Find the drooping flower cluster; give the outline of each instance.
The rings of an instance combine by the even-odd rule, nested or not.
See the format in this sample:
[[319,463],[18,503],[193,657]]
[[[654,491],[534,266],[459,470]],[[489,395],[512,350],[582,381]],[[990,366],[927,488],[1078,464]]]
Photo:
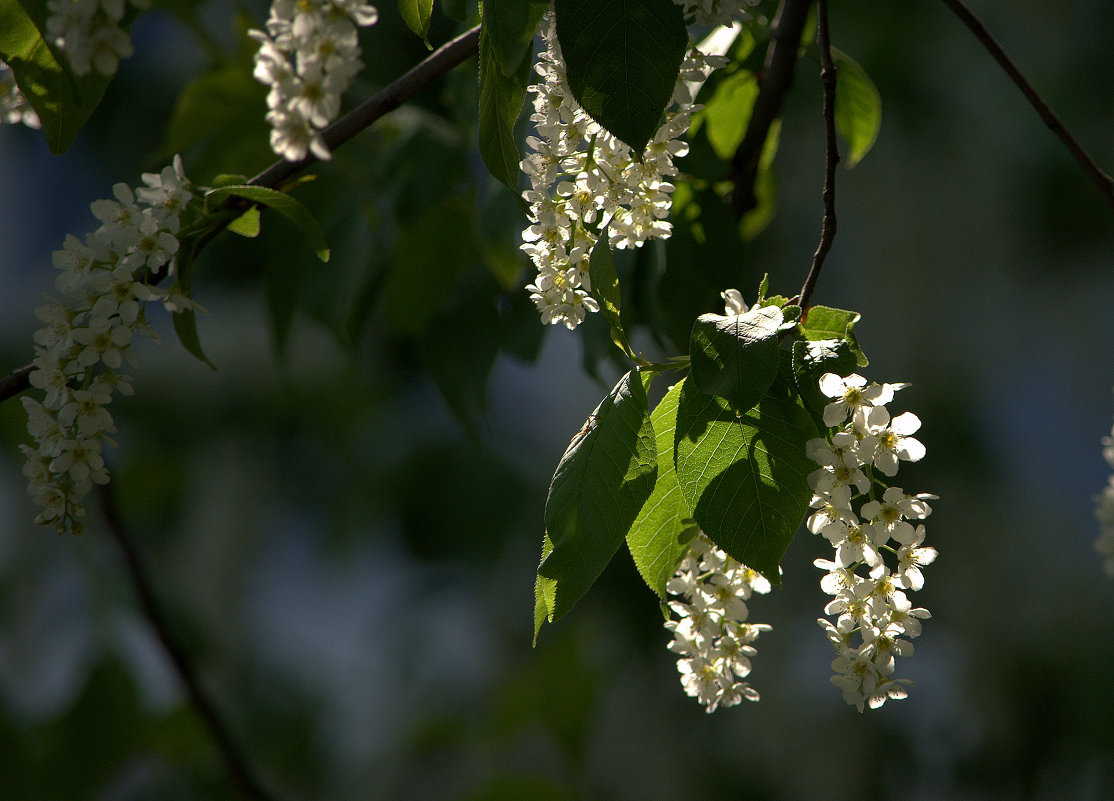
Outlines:
[[688,152],[688,145],[680,139],[688,129],[693,110],[691,85],[704,79],[727,59],[690,48],[683,62],[670,107],[666,111],[663,123],[638,160],[630,147],[599,126],[576,101],[569,89],[552,11],[544,17],[538,29],[546,44],[534,69],[543,80],[529,87],[534,109],[531,119],[537,131],[526,140],[530,152],[520,165],[532,185],[523,195],[529,205],[530,225],[524,232],[522,249],[531,257],[538,274],[528,288],[545,324],[563,323],[572,330],[600,306],[590,293],[589,258],[602,225],[607,224],[609,246],[621,249],[638,247],[649,238],[667,238],[672,231],[668,218],[674,186],[667,180],[678,172],[672,161]]
[[718,26],[730,24],[736,19],[748,19],[750,15],[745,8],[756,6],[760,0],[675,0],[676,4],[682,7],[686,20],[689,24]]
[[937,550],[924,546],[925,526],[919,522],[930,514],[930,494],[911,495],[887,482],[898,473],[901,461],[919,461],[925,454],[924,446],[912,436],[920,426],[919,418],[908,412],[892,418],[885,406],[904,385],[870,383],[854,373],[846,378],[827,372],[818,383],[823,394],[830,399],[822,415],[831,436],[807,443],[808,456],[821,466],[808,477],[814,493],[807,529],[826,538],[835,548],[834,560],[816,559],[816,566],[826,571],[820,588],[834,598],[825,606],[825,614],[836,619],[819,618],[836,653],[832,683],[842,691],[844,700],[860,709],[881,707],[887,699],[905,699],[910,681],[894,677],[895,656],[910,656],[914,649],[910,641],[921,633],[921,620],[931,616],[927,610],[913,607],[905,592],[923,588],[923,568],[935,560]]
[[95,69],[105,76],[115,75],[120,59],[131,56],[134,50],[130,37],[120,24],[129,4],[138,10],[150,7],[150,0],[49,0],[47,6],[49,13],[46,24],[48,39],[65,55],[73,72],[80,77]]
[[[1096,498],[1096,517],[1100,524],[1100,535],[1094,542],[1095,549],[1104,558],[1104,569],[1107,574],[1114,578],[1114,475],[1112,475],[1103,490]],[[1114,429],[1111,435],[1102,439],[1104,457],[1113,470],[1114,468]]]
[[14,75],[10,67],[0,60],[0,124],[15,124],[22,123],[29,127],[37,129],[41,127],[39,118],[22,93],[16,83]]
[[43,510],[35,522],[52,525],[60,532],[82,533],[83,501],[94,485],[110,480],[102,453],[116,427],[107,408],[115,392],[132,395],[131,379],[121,370],[125,362],[136,367],[131,345],[136,334],[157,338],[145,321],[144,303],[158,300],[170,311],[197,307],[175,287],[160,289],[146,282],[149,277],[175,274],[181,217],[194,195],[177,156],[172,166],[142,176],[144,185],[135,189],[122,182],[114,186],[114,198],[92,202],[92,213],[103,224],[82,241],[68,234],[62,249],[53,253],[53,264],[61,271],[54,282],[62,298],[35,309],[44,326],[34,333],[35,355],[29,383],[46,394],[42,401],[26,396],[21,400],[28,414],[28,429],[37,447],[21,446],[26,458],[24,473],[29,481],[28,492]]
[[747,602],[753,592],[764,594],[770,592],[771,584],[758,573],[730,557],[701,533],[692,542],[690,549],[667,586],[668,592],[683,599],[669,601],[669,607],[677,617],[666,622],[665,626],[675,636],[668,648],[681,656],[677,663],[685,693],[699,700],[709,714],[721,707],[730,707],[744,700],[757,701],[760,694],[744,680],[751,671],[750,658],[757,654],[753,643],[762,631],[772,630],[768,624],[746,623],[749,612]]
[[370,26],[378,20],[378,10],[361,0],[273,0],[265,30],[252,29],[247,33],[261,44],[254,57],[254,78],[270,87],[266,119],[271,127],[271,147],[276,154],[289,161],[300,161],[311,151],[318,159],[327,160],[332,156],[320,132],[339,116],[342,94],[363,66],[357,26]]

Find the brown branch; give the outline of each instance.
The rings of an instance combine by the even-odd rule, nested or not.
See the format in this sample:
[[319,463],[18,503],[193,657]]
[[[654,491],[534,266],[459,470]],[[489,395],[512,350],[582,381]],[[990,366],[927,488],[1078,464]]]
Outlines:
[[0,379],[0,402],[21,393],[30,387],[29,377],[32,370],[32,365],[27,365],[13,371]]
[[[476,26],[443,45],[417,65],[326,129],[322,135],[330,150],[334,150],[413,97],[435,80],[478,52],[480,27]],[[249,181],[252,185],[277,188],[292,177],[320,160],[312,156],[297,162],[277,161]],[[27,390],[32,366],[26,365],[0,378],[0,402]],[[230,219],[206,233],[195,247],[194,255],[226,227]],[[247,208],[252,203],[232,196],[223,205],[227,208]]]
[[822,196],[824,207],[821,229],[821,237],[809,272],[800,294],[799,303],[806,315],[810,299],[826,256],[830,250],[837,231],[837,223],[835,205],[835,182],[836,168],[840,159],[836,137],[835,114],[836,90],[836,69],[832,62],[827,0],[817,0],[817,40],[820,52],[823,99],[822,113],[825,121],[826,141],[826,165]]
[[[476,26],[443,45],[416,66],[326,129],[322,136],[330,152],[367,128],[380,118],[412,98],[421,90],[468,58],[478,53],[480,26]],[[276,188],[291,177],[317,162],[317,158],[311,155],[298,162],[278,161],[250,180],[250,184]]]
[[163,649],[168,656],[185,689],[191,704],[198,714],[221,755],[232,778],[244,797],[253,801],[275,801],[275,797],[266,791],[247,764],[226,723],[222,718],[216,706],[202,686],[196,670],[174,634],[154,591],[154,587],[137,546],[121,521],[111,487],[101,486],[100,494],[103,516],[110,532],[118,543],[125,558],[125,567],[135,589],[143,613],[153,628]]
[[1114,210],[1114,179],[1103,171],[1068,130],[1046,102],[1022,74],[1016,65],[1005,52],[1001,45],[962,0],[943,0],[944,4],[965,24],[1010,77],[1049,128],[1056,134],[1083,169],[1110,207]]
[[782,0],[772,24],[772,36],[767,52],[762,76],[759,81],[759,89],[745,135],[733,156],[731,179],[734,184],[732,204],[737,216],[741,217],[756,207],[757,203],[754,188],[762,152],[772,124],[780,115],[784,98],[792,85],[803,32],[813,0]]

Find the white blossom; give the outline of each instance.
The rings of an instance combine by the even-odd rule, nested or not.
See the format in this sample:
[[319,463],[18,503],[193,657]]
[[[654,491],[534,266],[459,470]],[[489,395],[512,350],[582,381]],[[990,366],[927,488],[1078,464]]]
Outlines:
[[124,365],[137,366],[131,346],[136,335],[155,336],[144,319],[144,304],[154,299],[173,311],[182,307],[169,301],[182,293],[178,285],[159,290],[147,283],[149,277],[173,275],[181,217],[194,197],[178,156],[172,164],[159,173],[144,174],[138,191],[121,182],[113,188],[113,199],[95,200],[90,209],[102,225],[82,241],[72,234],[65,237],[62,249],[54,252],[53,262],[59,273],[55,284],[63,298],[35,309],[44,326],[34,333],[35,356],[29,384],[44,393],[41,401],[28,396],[22,399],[35,447],[23,446],[29,493],[42,510],[36,522],[55,526],[59,532],[81,533],[85,497],[94,485],[107,483],[110,476],[102,453],[116,427],[108,407],[115,393],[132,394],[130,379],[121,371]]
[[[572,330],[599,307],[586,280],[589,256],[606,224],[607,240],[601,245],[619,249],[635,248],[652,238],[667,238],[672,232],[669,216],[674,185],[666,179],[678,173],[673,160],[686,154],[689,146],[680,139],[687,132],[693,108],[691,98],[677,92],[658,129],[638,160],[630,147],[599,126],[575,100],[568,85],[552,12],[545,14],[538,30],[545,43],[534,69],[541,80],[527,88],[532,98],[534,133],[525,139],[529,151],[520,166],[532,186],[522,194],[529,206],[529,224],[523,234],[522,250],[530,257],[539,275],[527,288],[545,324],[562,323]],[[677,85],[684,88],[685,81],[702,80],[716,67],[727,62],[722,57],[706,55],[692,47],[684,59]]]
[[669,601],[669,608],[677,617],[666,622],[665,626],[674,635],[668,649],[681,656],[677,663],[684,691],[699,701],[709,714],[721,707],[734,706],[743,700],[758,701],[759,693],[744,680],[752,670],[751,659],[757,652],[752,644],[762,631],[772,630],[768,624],[748,623],[749,610],[746,602],[753,593],[766,594],[772,589],[769,581],[755,571],[736,561],[714,545],[701,532],[692,542],[674,577],[667,584],[667,591],[680,599]]
[[14,73],[6,63],[0,60],[0,124],[17,124],[21,123],[31,128],[37,129],[41,127],[41,123],[37,114],[28,102],[16,83]]
[[[1095,551],[1103,558],[1103,568],[1109,576],[1114,577],[1114,474],[1103,489],[1095,498],[1095,514],[1100,526],[1100,535],[1094,542]],[[1110,436],[1102,437],[1103,456],[1112,469],[1114,469],[1114,428]]]
[[130,38],[120,24],[126,12],[126,4],[140,10],[149,7],[150,0],[79,0],[49,0],[47,7],[49,13],[46,23],[46,33],[53,45],[65,55],[73,72],[80,77],[94,70],[108,77],[115,74],[120,60],[135,52]]
[[911,681],[893,677],[897,659],[913,655],[912,640],[921,634],[921,621],[930,617],[928,610],[913,607],[905,593],[923,588],[923,569],[937,558],[937,550],[923,545],[926,528],[921,522],[933,511],[927,502],[938,497],[927,493],[907,494],[901,487],[890,486],[878,476],[894,477],[901,461],[916,461],[924,456],[924,446],[910,436],[921,427],[919,418],[907,412],[892,419],[885,406],[905,384],[873,384],[857,374],[844,377],[829,373],[819,379],[820,392],[831,399],[822,412],[829,429],[825,437],[807,442],[806,454],[821,467],[808,477],[814,493],[811,513],[806,524],[811,533],[823,535],[835,549],[835,559],[817,559],[814,565],[826,572],[820,583],[822,591],[831,597],[819,622],[834,650],[832,683],[839,688],[845,701],[859,709],[882,707],[886,700],[906,698]]
[[254,78],[270,87],[267,98],[268,110],[265,117],[272,130],[270,139],[272,151],[289,161],[300,161],[312,153],[317,159],[328,160],[331,154],[321,132],[339,116],[342,94],[363,67],[357,27],[373,25],[378,19],[377,9],[359,0],[273,0],[264,30],[252,29],[247,34],[260,44],[254,58]]

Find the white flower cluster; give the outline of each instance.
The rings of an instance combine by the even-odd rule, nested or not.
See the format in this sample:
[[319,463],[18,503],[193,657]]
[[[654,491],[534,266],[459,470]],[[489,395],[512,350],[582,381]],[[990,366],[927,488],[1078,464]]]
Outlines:
[[49,13],[46,24],[48,38],[66,57],[73,72],[80,77],[94,69],[106,76],[115,75],[120,59],[131,56],[134,50],[130,37],[120,25],[128,4],[138,9],[147,9],[151,0],[49,0],[47,6]]
[[[1107,574],[1114,578],[1114,475],[1112,475],[1103,490],[1096,498],[1096,516],[1100,524],[1101,530],[1100,536],[1094,542],[1095,549],[1104,559],[1104,568]],[[1102,439],[1104,457],[1113,470],[1114,468],[1114,429],[1110,436]]]
[[752,644],[762,631],[770,631],[772,626],[746,622],[748,615],[747,601],[753,592],[764,594],[770,592],[771,584],[758,573],[733,559],[701,533],[695,539],[673,578],[667,584],[668,592],[684,599],[669,601],[669,607],[679,617],[664,624],[675,636],[668,648],[682,657],[676,662],[685,692],[705,706],[708,713],[740,703],[744,699],[757,702],[759,695],[744,679],[752,672],[750,658],[758,653]]
[[254,57],[254,78],[270,87],[266,119],[271,127],[271,147],[276,154],[289,161],[300,161],[311,151],[318,159],[327,160],[332,156],[320,132],[339,116],[342,94],[363,66],[357,26],[370,26],[378,20],[378,10],[360,0],[273,0],[265,30],[252,29],[247,34],[261,44]]
[[[921,620],[931,616],[926,609],[914,608],[905,593],[923,588],[922,568],[936,559],[936,549],[924,547],[925,525],[909,522],[923,520],[932,512],[926,501],[937,497],[929,494],[911,495],[879,478],[879,473],[889,478],[897,474],[900,461],[919,461],[925,454],[924,446],[911,436],[921,426],[918,417],[907,412],[891,419],[885,406],[904,385],[874,384],[855,374],[844,378],[829,372],[820,378],[820,389],[831,401],[824,409],[823,420],[832,430],[828,439],[813,439],[806,445],[809,457],[822,466],[807,479],[815,494],[807,526],[812,533],[824,536],[835,548],[835,560],[816,559],[816,566],[826,571],[820,588],[834,598],[825,606],[825,614],[837,617],[834,624],[826,618],[818,619],[835,650],[832,683],[842,691],[844,700],[860,709],[881,707],[888,698],[905,699],[910,680],[894,678],[895,656],[910,656],[914,650],[910,640],[921,634]],[[878,488],[884,488],[880,501],[876,496]],[[886,553],[897,566],[887,565]]]
[[744,9],[757,5],[760,0],[675,0],[676,4],[682,7],[686,20],[689,24],[718,26],[731,24],[734,20],[750,18],[750,14]]
[[120,371],[124,362],[137,366],[130,346],[136,333],[157,338],[144,319],[144,303],[159,300],[171,311],[197,307],[175,288],[160,290],[144,281],[151,275],[174,274],[181,215],[193,197],[179,157],[159,174],[143,174],[143,186],[133,189],[123,182],[114,186],[114,198],[92,202],[92,212],[103,224],[82,242],[76,236],[67,234],[63,248],[53,253],[53,263],[61,272],[54,282],[63,299],[35,309],[45,326],[34,333],[35,355],[29,383],[46,394],[42,402],[26,396],[21,400],[29,416],[28,429],[37,447],[21,446],[27,460],[23,471],[29,481],[28,492],[43,509],[35,522],[54,525],[59,532],[82,533],[83,500],[95,484],[105,484],[109,479],[102,453],[104,443],[114,444],[108,435],[116,429],[107,407],[115,392],[132,395],[130,379]]
[[4,62],[0,60],[0,124],[17,124],[22,122],[26,126],[37,129],[42,126],[36,113],[27,101],[17,85],[11,68]]
[[520,164],[532,187],[523,194],[530,208],[530,225],[524,232],[522,249],[529,255],[538,272],[534,282],[527,286],[545,324],[563,323],[572,330],[600,306],[590,293],[589,259],[601,226],[607,225],[610,246],[621,249],[638,247],[649,238],[667,238],[672,231],[668,218],[674,185],[665,180],[679,173],[672,160],[686,154],[689,146],[679,139],[687,132],[694,108],[690,85],[704,80],[713,69],[727,62],[724,57],[705,55],[693,46],[685,57],[671,103],[663,123],[638,160],[629,147],[597,124],[571,95],[556,33],[553,11],[548,12],[538,29],[546,44],[534,69],[543,80],[527,88],[533,96],[532,120],[537,132],[526,139],[530,152]]

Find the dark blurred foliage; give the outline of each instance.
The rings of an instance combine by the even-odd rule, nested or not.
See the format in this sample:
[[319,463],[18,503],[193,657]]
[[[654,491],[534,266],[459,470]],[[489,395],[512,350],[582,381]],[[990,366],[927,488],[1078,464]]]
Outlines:
[[[486,176],[475,150],[476,68],[466,65],[336,153],[296,194],[323,222],[334,256],[324,265],[282,220],[265,215],[261,239],[218,238],[204,258],[194,292],[211,311],[199,328],[216,373],[185,354],[162,319],[163,345],[142,348],[135,396],[113,403],[121,447],[112,454],[113,490],[179,637],[249,761],[277,798],[288,799],[1088,799],[1114,799],[1114,697],[1106,689],[1114,659],[1114,588],[1093,552],[1092,497],[1107,478],[1098,443],[1114,415],[1114,215],[991,59],[940,3],[847,2],[832,6],[833,40],[870,73],[884,98],[883,130],[873,153],[837,178],[840,231],[814,300],[863,313],[858,332],[875,381],[911,381],[891,408],[918,413],[929,457],[900,473],[906,490],[938,492],[928,536],[941,553],[916,601],[934,613],[901,671],[918,683],[909,699],[860,716],[828,683],[830,650],[816,622],[825,601],[812,563],[826,544],[801,534],[784,558],[784,589],[751,602],[752,619],[770,623],[751,676],[762,702],[707,715],[681,691],[658,604],[622,552],[576,609],[530,645],[533,586],[548,479],[568,441],[616,377],[603,325],[543,331],[522,288],[528,264],[515,247],[523,220],[509,192]],[[26,421],[17,400],[0,409],[0,799],[217,799],[238,797],[219,756],[140,612],[121,556],[93,507],[87,535],[64,539],[34,528],[16,450]],[[180,152],[197,183],[226,171],[251,175],[269,164],[260,87],[251,80],[242,30],[263,20],[266,4],[215,1],[148,13],[133,28],[137,48],[71,152],[56,159],[30,130],[0,130],[0,337],[2,372],[28,361],[35,300],[51,288],[50,250],[93,225],[87,204]],[[715,310],[719,290],[736,285],[750,299],[765,272],[775,293],[796,293],[819,237],[823,151],[818,66],[804,59],[787,103],[776,165],[777,216],[751,243],[740,242],[711,176],[699,185],[673,239],[618,260],[637,349],[676,354],[696,313]],[[1075,134],[1107,170],[1114,169],[1114,78],[1108,66],[1114,6],[1104,0],[1058,3],[986,0],[975,7]],[[350,100],[369,95],[426,54],[385,3],[379,25],[361,33],[368,67]],[[694,175],[710,168],[698,141],[688,162]],[[457,30],[435,11],[434,44]]]

